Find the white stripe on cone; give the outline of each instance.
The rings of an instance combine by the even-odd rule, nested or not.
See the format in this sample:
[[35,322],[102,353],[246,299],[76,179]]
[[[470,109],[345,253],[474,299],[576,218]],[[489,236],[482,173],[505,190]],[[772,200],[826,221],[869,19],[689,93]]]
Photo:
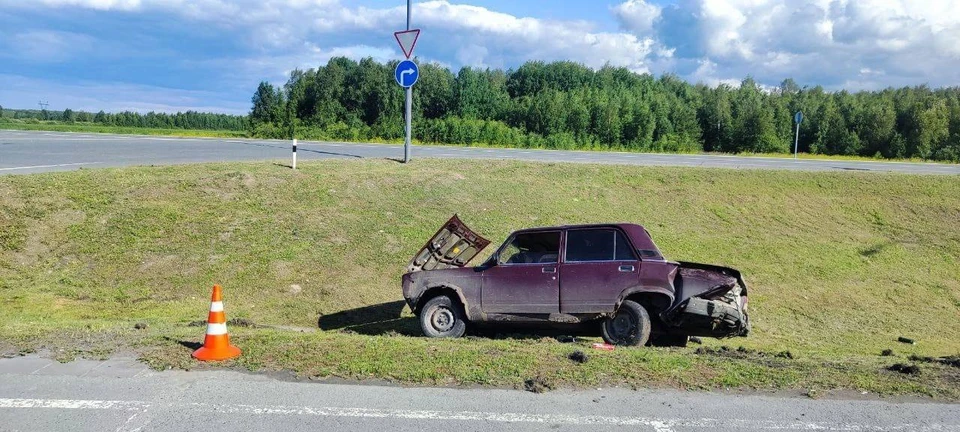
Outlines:
[[223,301],[215,301],[217,302],[212,302],[211,305],[210,312],[220,312],[224,311]]
[[222,335],[227,334],[227,327],[226,323],[208,323],[206,334],[209,335]]

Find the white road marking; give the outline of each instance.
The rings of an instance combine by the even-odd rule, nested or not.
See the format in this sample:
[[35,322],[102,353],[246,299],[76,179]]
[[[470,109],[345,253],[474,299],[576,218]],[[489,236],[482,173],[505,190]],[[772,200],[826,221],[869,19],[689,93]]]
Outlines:
[[51,399],[0,399],[0,408],[47,408],[70,409],[104,409],[133,410],[143,410],[149,407],[148,403],[137,401],[116,401],[94,400],[73,400]]
[[87,165],[100,164],[104,162],[89,162],[87,163],[71,163],[63,164],[45,165],[27,166],[4,168],[0,168],[0,171],[17,170],[33,169],[40,168],[48,168],[59,167],[74,166]]
[[[822,423],[806,421],[787,421],[703,418],[699,419],[661,419],[640,417],[588,416],[553,414],[501,413],[493,412],[411,410],[364,408],[289,406],[261,406],[241,404],[179,403],[149,403],[141,401],[33,399],[0,399],[0,408],[45,409],[120,410],[144,412],[149,409],[185,409],[214,414],[228,414],[370,418],[516,423],[528,423],[574,425],[645,426],[659,432],[670,432],[677,428],[737,430],[745,429],[760,430],[834,431],[869,432],[904,431],[932,431],[953,430],[960,425],[938,424],[921,425],[915,424],[890,424],[883,426],[874,426],[850,423]],[[133,415],[120,428],[127,426],[137,415]]]

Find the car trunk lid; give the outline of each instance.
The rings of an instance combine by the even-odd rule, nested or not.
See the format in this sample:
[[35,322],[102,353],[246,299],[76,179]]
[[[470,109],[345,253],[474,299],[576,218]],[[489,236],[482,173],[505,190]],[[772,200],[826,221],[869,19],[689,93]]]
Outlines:
[[691,262],[678,262],[679,268],[674,283],[677,289],[677,304],[665,313],[664,319],[692,335],[721,337],[738,336],[746,336],[750,330],[750,323],[746,308],[747,296],[747,287],[739,271],[731,268]]
[[410,272],[458,267],[464,267],[478,254],[489,245],[490,241],[475,233],[468,227],[454,214],[417,253],[407,266],[407,272]]

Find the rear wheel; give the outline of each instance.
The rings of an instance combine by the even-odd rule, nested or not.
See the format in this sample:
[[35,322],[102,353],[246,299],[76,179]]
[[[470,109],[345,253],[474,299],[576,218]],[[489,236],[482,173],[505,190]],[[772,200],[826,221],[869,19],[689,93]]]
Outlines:
[[455,302],[449,297],[445,295],[440,295],[429,300],[423,307],[420,313],[419,318],[422,330],[425,335],[429,337],[450,337],[454,338],[463,336],[466,329],[466,324],[463,311],[459,304]]
[[621,305],[615,316],[606,318],[602,325],[602,337],[607,343],[615,345],[632,346],[640,346],[646,344],[650,337],[651,323],[648,313],[642,305],[630,300],[625,300]]

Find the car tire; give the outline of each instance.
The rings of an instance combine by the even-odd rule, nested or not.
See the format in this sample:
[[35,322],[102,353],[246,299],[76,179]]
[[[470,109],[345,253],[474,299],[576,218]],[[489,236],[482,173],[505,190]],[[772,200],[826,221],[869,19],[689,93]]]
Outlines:
[[425,336],[439,338],[457,338],[463,336],[466,330],[466,323],[463,311],[459,304],[446,295],[439,295],[426,302],[419,315],[419,319],[422,330]]
[[646,344],[650,337],[651,321],[646,309],[640,304],[630,300],[625,300],[621,305],[616,314],[605,319],[602,324],[602,337],[608,344],[626,346],[641,346]]

